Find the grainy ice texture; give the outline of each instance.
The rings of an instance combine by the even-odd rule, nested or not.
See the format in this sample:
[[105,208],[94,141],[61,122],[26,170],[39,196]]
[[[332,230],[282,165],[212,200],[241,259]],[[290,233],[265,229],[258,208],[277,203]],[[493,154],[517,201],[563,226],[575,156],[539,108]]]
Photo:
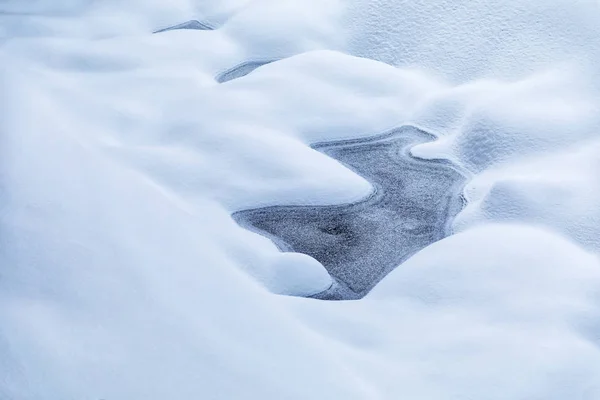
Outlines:
[[277,206],[237,212],[234,216],[239,223],[254,229],[272,238],[284,250],[308,254],[320,261],[337,281],[329,290],[316,296],[325,299],[350,299],[362,297],[389,272],[417,251],[449,234],[452,217],[462,208],[461,190],[465,179],[448,162],[416,159],[409,155],[409,149],[412,145],[431,139],[431,135],[412,127],[404,127],[379,137],[315,144],[314,148],[338,160],[365,178],[374,185],[375,191],[366,199],[352,204],[325,206]]

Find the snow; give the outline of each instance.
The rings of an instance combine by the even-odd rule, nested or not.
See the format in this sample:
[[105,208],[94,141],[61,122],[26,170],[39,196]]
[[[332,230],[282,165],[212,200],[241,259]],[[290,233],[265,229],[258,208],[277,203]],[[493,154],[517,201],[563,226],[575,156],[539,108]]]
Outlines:
[[326,318],[314,311],[319,305],[305,304],[299,309],[302,316],[348,348],[346,356],[350,363],[380,389],[381,398],[397,398],[404,395],[428,399],[483,398],[487,399],[528,398],[564,399],[573,396],[592,399],[597,393],[599,356],[596,343],[597,291],[600,275],[599,264],[596,256],[582,250],[568,240],[540,229],[519,225],[490,225],[455,235],[428,247],[391,273],[363,301],[331,306]]
[[[600,139],[599,33],[600,4],[596,1],[415,1],[185,0],[169,1],[11,0],[0,3],[0,397],[11,399],[302,399],[311,398],[358,399],[600,399],[599,313]],[[415,157],[450,159],[470,176],[464,193],[469,203],[454,223],[456,234],[424,249],[386,277],[364,300],[345,302],[326,302],[284,295],[310,295],[330,286],[331,280],[319,262],[305,255],[281,254],[271,241],[236,225],[229,215],[237,210],[275,204],[340,204],[364,198],[373,188],[364,179],[307,145],[320,141],[373,135],[401,125],[413,125],[438,135],[439,140],[412,148]],[[275,60],[242,77],[220,84],[213,78],[244,61]],[[206,22],[219,29],[152,32],[191,20]]]
[[283,253],[275,255],[270,267],[274,274],[270,289],[275,293],[303,296],[310,296],[326,290],[331,286],[333,282],[330,276],[320,263],[316,260],[308,255],[297,253]]

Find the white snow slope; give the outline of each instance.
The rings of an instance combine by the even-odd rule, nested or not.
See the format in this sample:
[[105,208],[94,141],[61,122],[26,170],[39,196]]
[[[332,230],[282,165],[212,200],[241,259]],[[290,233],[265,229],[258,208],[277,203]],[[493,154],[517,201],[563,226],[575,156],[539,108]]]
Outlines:
[[[244,399],[595,400],[600,399],[600,3],[596,0],[349,0],[2,0],[0,10],[0,400],[133,400]],[[280,253],[271,241],[237,226],[229,216],[234,210],[270,204],[330,204],[358,200],[371,190],[367,181],[307,145],[314,141],[370,135],[410,123],[437,134],[439,140],[413,148],[414,156],[451,159],[472,174],[464,192],[470,203],[455,221],[456,234],[425,249],[390,274],[364,300],[345,302],[326,302],[279,294],[307,295],[328,287],[331,278],[311,257]],[[241,78],[218,85],[215,75],[246,60],[281,59]],[[213,31],[178,30],[157,34],[151,32],[194,18],[220,27]]]

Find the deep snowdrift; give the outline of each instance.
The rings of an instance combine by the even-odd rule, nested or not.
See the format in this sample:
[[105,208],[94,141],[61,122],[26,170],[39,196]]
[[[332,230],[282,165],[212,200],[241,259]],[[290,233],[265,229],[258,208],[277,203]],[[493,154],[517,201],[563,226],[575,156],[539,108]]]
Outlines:
[[[91,1],[11,0],[0,3],[0,397],[10,399],[230,399],[234,398],[453,399],[600,399],[599,304],[600,164],[599,5],[598,1],[396,1],[274,0],[250,1]],[[394,271],[362,301],[332,303],[273,294],[308,294],[329,284],[323,268],[308,257],[279,253],[273,242],[237,226],[229,214],[240,209],[279,204],[335,204],[356,201],[371,192],[370,184],[332,159],[309,148],[312,142],[372,135],[408,123],[438,135],[438,141],[413,147],[415,157],[449,159],[472,173],[464,193],[470,203],[454,222],[457,234],[426,248]],[[219,85],[214,77],[245,61],[276,60],[243,76]],[[201,21],[219,29],[155,31],[191,20]]]

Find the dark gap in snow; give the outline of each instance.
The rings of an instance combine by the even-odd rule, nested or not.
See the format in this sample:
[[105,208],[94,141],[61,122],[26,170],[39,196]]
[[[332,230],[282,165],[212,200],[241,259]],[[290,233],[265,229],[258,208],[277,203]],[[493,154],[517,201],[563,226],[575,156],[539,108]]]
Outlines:
[[230,81],[234,79],[240,78],[249,74],[258,68],[264,65],[277,61],[277,59],[272,59],[268,60],[263,60],[247,61],[237,65],[219,74],[215,79],[218,83],[224,83]]
[[161,29],[152,33],[160,33],[173,30],[179,30],[183,29],[192,30],[213,30],[216,28],[211,25],[205,22],[201,22],[197,20],[192,20],[173,26]]
[[386,134],[369,138],[321,143],[311,146],[319,151],[339,161],[369,181],[376,189],[368,198],[355,203],[329,206],[292,205],[267,207],[240,211],[233,214],[234,219],[242,226],[260,233],[272,239],[282,251],[292,251],[310,255],[323,264],[335,281],[331,288],[313,297],[330,300],[355,299],[362,298],[386,275],[416,252],[451,233],[451,221],[464,205],[462,194],[465,178],[450,162],[443,160],[423,160],[412,157],[408,150],[416,144],[432,140],[432,135],[413,127],[402,127]]

